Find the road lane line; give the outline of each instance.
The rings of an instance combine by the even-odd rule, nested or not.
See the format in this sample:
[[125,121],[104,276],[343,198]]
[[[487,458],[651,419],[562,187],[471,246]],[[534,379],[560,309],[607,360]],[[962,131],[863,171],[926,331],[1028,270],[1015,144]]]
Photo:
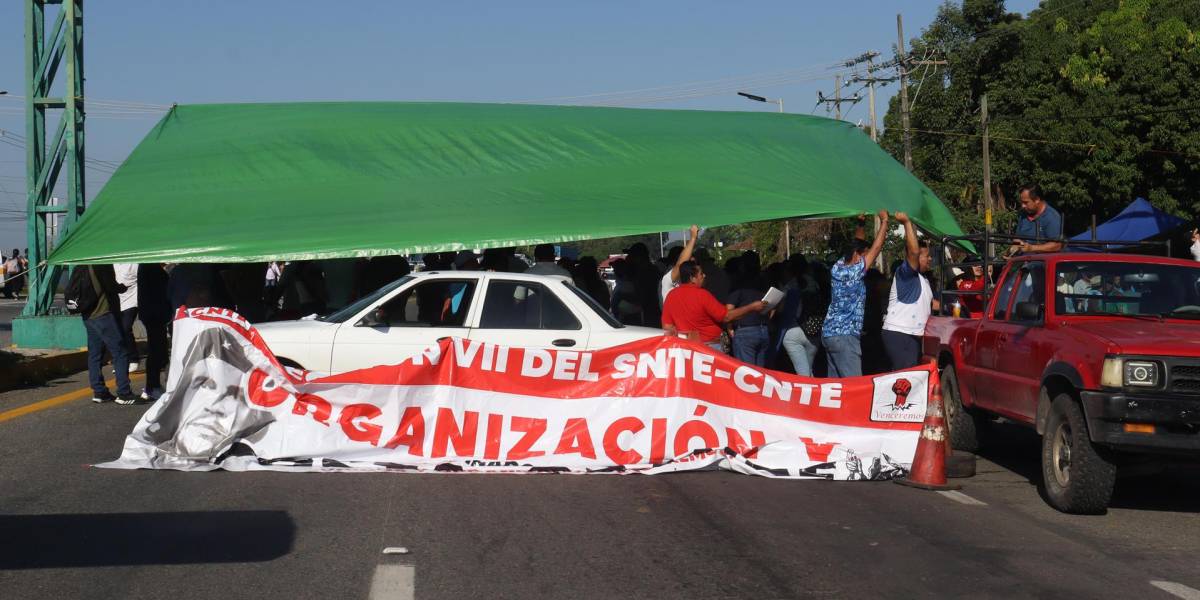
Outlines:
[[1200,590],[1195,589],[1182,584],[1168,581],[1149,581],[1151,585],[1157,588],[1184,600],[1200,600]]
[[965,505],[986,506],[986,503],[969,496],[958,491],[940,491],[939,494]]
[[410,600],[414,599],[415,577],[415,566],[403,564],[381,564],[376,567],[372,580],[369,596],[369,600]]
[[[32,413],[51,408],[70,402],[86,398],[90,399],[92,391],[90,387],[71,392],[48,399],[26,405],[0,413],[0,423]],[[143,379],[145,375],[130,375],[130,381]],[[114,386],[115,380],[107,380],[105,385]]]

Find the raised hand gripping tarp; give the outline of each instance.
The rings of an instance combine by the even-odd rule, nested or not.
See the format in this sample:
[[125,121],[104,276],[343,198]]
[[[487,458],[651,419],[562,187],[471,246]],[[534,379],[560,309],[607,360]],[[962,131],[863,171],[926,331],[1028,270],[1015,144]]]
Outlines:
[[138,145],[49,258],[53,264],[132,262],[246,262],[388,255],[545,243],[683,229],[694,223],[711,226],[790,217],[844,217],[884,209],[908,212],[920,226],[935,234],[962,234],[951,215],[934,194],[852,124],[825,118],[790,114],[490,104],[484,103],[313,103],[181,105],[171,110]]

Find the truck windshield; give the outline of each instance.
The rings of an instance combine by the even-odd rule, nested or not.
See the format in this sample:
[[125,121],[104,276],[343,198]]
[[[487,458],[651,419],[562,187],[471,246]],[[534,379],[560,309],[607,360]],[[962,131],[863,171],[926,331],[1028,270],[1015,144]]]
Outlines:
[[1059,262],[1056,274],[1056,312],[1060,315],[1121,315],[1200,319],[1200,266],[1190,267],[1130,262],[1081,262]]

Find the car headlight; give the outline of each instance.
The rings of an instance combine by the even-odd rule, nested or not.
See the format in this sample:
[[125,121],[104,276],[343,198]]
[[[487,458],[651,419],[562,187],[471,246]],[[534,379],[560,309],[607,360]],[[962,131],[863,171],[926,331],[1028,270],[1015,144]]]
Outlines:
[[1128,386],[1143,387],[1156,387],[1159,385],[1160,373],[1159,363],[1152,361],[1130,360],[1124,362],[1124,385]]
[[1119,358],[1106,358],[1103,364],[1101,380],[1101,385],[1107,387],[1143,387],[1147,388],[1158,387],[1161,379],[1162,368],[1159,362],[1146,360],[1131,360]]

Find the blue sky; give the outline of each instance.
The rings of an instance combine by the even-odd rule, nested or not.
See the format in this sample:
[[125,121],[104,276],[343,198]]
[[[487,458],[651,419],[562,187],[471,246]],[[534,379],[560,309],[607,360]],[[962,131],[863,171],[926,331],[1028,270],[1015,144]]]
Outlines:
[[[871,49],[889,55],[896,39],[895,14],[904,14],[906,37],[913,38],[932,20],[940,0],[777,1],[525,1],[355,2],[303,0],[121,0],[88,4],[85,20],[87,95],[91,99],[165,105],[172,103],[337,100],[446,100],[487,102],[538,101],[725,79],[681,92],[679,88],[588,98],[633,106],[717,110],[775,110],[720,90],[753,75],[768,74],[752,91],[784,99],[787,112],[813,112],[817,90],[832,91],[834,71],[824,67]],[[154,111],[109,109],[91,111],[88,122],[88,156],[119,164],[158,118]],[[24,93],[23,1],[8,0],[0,10],[0,91]],[[18,149],[0,143],[0,209],[24,207],[24,154]],[[25,135],[21,101],[0,96],[0,129]],[[0,247],[25,246],[23,224],[0,216]],[[108,177],[97,170],[88,170],[89,196],[94,196]],[[1008,9],[1026,13],[1037,6],[1037,0],[1009,0]],[[848,111],[847,119],[856,122],[867,117],[865,102]],[[895,85],[882,88],[878,103],[881,116]]]

